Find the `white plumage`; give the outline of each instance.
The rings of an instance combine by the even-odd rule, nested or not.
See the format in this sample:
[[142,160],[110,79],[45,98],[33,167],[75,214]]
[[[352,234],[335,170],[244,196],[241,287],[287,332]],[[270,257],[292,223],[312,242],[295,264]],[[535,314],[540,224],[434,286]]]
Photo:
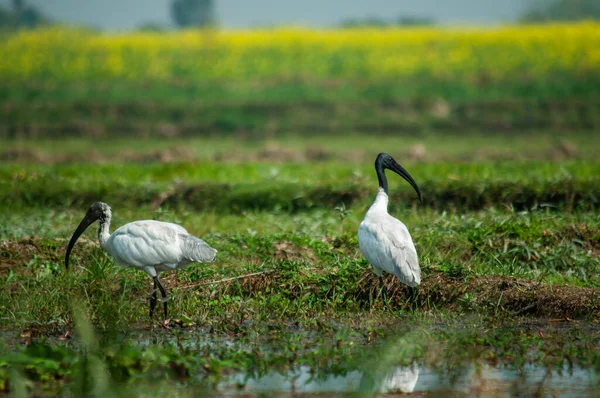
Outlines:
[[158,277],[161,272],[175,270],[194,262],[206,263],[214,261],[217,251],[201,239],[191,235],[180,225],[152,220],[135,221],[122,226],[110,234],[109,230],[112,214],[111,209],[106,203],[96,202],[89,209],[74,233],[68,245],[65,257],[65,264],[68,269],[70,252],[78,238],[92,222],[99,220],[98,238],[101,246],[114,258],[116,264],[122,267],[133,267],[144,271],[154,279],[154,287],[150,302],[150,316],[152,316],[156,303],[156,289],[160,290],[163,298],[165,318],[167,315],[167,301],[166,291],[161,284]]
[[388,195],[380,188],[375,201],[368,211],[358,230],[358,239],[361,252],[371,264],[376,275],[381,278],[383,271],[393,274],[399,278],[401,282],[411,287],[419,286],[421,280],[419,264],[416,250],[407,227],[402,222],[388,214],[387,208],[388,204]]
[[113,257],[117,265],[125,267],[130,266],[146,271],[152,277],[158,276],[160,272],[173,270],[184,267],[192,262],[212,262],[215,258],[217,251],[200,239],[191,235],[182,227],[176,224],[151,220],[145,220],[128,223],[117,229],[106,240],[103,246]]
[[380,388],[380,392],[388,394],[392,392],[397,392],[410,393],[414,392],[419,376],[420,371],[418,366],[414,363],[409,367],[398,367],[392,370],[384,380]]
[[411,184],[422,201],[422,195],[416,183],[409,173],[388,154],[380,153],[375,162],[375,167],[379,182],[379,189],[375,200],[367,212],[358,229],[358,239],[360,250],[373,267],[374,273],[378,276],[381,288],[385,297],[386,291],[382,278],[383,272],[394,274],[403,283],[411,287],[417,287],[421,281],[421,275],[417,253],[408,229],[402,222],[388,214],[388,184],[384,169],[388,169],[400,175]]

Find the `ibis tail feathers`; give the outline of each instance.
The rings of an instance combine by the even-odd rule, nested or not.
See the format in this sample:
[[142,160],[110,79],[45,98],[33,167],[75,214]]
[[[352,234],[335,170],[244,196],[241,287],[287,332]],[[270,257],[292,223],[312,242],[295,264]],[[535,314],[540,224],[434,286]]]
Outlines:
[[401,282],[411,287],[415,287],[419,285],[421,281],[421,274],[418,259],[416,252],[408,248],[405,248],[392,255],[395,261],[394,268],[394,274],[399,278]]

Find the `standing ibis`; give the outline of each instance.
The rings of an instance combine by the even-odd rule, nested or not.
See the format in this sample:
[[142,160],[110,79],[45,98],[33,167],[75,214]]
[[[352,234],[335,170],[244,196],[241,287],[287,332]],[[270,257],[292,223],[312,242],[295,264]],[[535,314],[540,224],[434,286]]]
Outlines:
[[122,267],[133,267],[144,271],[153,278],[154,286],[150,301],[150,317],[152,317],[157,301],[157,288],[160,290],[164,307],[164,314],[167,319],[167,294],[158,277],[161,272],[175,270],[194,262],[206,263],[214,261],[217,251],[202,240],[189,234],[184,228],[176,224],[151,220],[135,221],[122,226],[110,235],[109,228],[112,215],[111,208],[103,202],[95,202],[88,210],[85,216],[78,226],[68,244],[65,257],[65,265],[68,269],[70,253],[79,236],[94,222],[99,220],[98,238],[101,246],[114,258],[116,264]]
[[393,274],[403,283],[412,288],[420,285],[420,269],[416,250],[408,230],[402,222],[388,214],[388,182],[385,173],[385,169],[389,169],[404,178],[416,191],[422,203],[422,195],[418,186],[409,173],[389,155],[381,152],[376,158],[375,167],[379,183],[379,189],[375,200],[367,212],[358,229],[358,239],[360,250],[373,267],[374,273],[378,276],[380,285],[384,298],[387,297],[387,290],[384,285],[382,275],[384,271]]

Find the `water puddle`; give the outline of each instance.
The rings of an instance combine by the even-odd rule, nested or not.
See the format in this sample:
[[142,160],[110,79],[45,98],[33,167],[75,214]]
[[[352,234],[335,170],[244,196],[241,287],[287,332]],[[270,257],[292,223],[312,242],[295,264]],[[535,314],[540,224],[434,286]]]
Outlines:
[[466,395],[487,396],[497,396],[497,394],[526,395],[537,394],[567,397],[592,396],[598,389],[598,377],[593,370],[579,369],[557,371],[534,365],[527,365],[520,371],[516,369],[494,367],[487,364],[475,363],[461,369],[458,373],[451,376],[445,372],[440,372],[424,366],[395,367],[387,371],[371,374],[361,371],[351,371],[343,375],[324,375],[314,374],[308,366],[301,366],[297,370],[283,374],[272,371],[259,378],[238,374],[218,384],[217,389],[226,395],[233,396],[251,393],[292,394],[321,394],[334,397],[336,393],[350,393],[354,392],[391,394],[396,393],[458,393]]
[[[202,387],[223,396],[261,395],[268,396],[315,395],[330,397],[340,396],[350,393],[358,393],[362,396],[405,394],[446,396],[451,395],[487,397],[506,396],[557,396],[564,397],[597,396],[600,379],[592,361],[587,363],[588,368],[566,366],[549,368],[541,364],[532,362],[519,368],[505,364],[519,364],[508,350],[506,357],[495,357],[502,365],[497,366],[479,357],[442,357],[448,359],[442,363],[439,355],[422,356],[410,366],[396,366],[407,358],[412,361],[415,344],[409,336],[398,340],[382,340],[370,346],[360,342],[362,337],[350,334],[343,338],[344,344],[337,347],[338,335],[322,336],[311,330],[295,330],[280,332],[274,337],[266,333],[246,338],[228,337],[220,333],[211,334],[204,330],[191,329],[171,332],[137,330],[122,334],[102,336],[100,342],[106,341],[107,348],[116,341],[151,351],[150,357],[164,355],[174,361],[180,355],[185,358],[207,355],[214,359],[217,366],[208,373],[202,366],[193,366],[185,371],[189,388]],[[23,345],[23,340],[17,331],[0,332],[0,346],[13,349]],[[79,347],[77,339],[62,340],[56,337],[41,337],[50,345],[66,346],[78,353]],[[548,358],[525,350],[525,345],[520,353],[524,358]],[[561,353],[561,345],[557,345],[554,352]],[[128,359],[134,362],[140,358],[135,355]],[[437,352],[435,344],[427,349]],[[572,357],[556,357],[557,361]],[[587,348],[595,350],[595,343]],[[560,334],[562,339],[569,334]]]

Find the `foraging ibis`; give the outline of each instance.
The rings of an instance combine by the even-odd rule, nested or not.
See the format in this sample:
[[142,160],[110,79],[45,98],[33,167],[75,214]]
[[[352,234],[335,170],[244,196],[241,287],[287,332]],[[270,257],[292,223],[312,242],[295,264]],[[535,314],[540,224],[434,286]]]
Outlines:
[[156,290],[160,290],[164,307],[164,314],[167,319],[167,294],[158,277],[161,272],[175,270],[194,262],[206,263],[214,261],[217,251],[202,240],[189,234],[184,228],[177,224],[152,220],[135,221],[122,226],[110,234],[109,230],[112,213],[110,206],[102,202],[95,202],[88,210],[85,216],[78,226],[68,244],[65,257],[65,267],[69,267],[69,257],[72,249],[80,235],[94,222],[99,220],[98,239],[102,248],[106,250],[114,259],[116,264],[123,267],[133,267],[144,271],[153,278],[154,288],[150,300],[150,317],[152,317],[157,301]]
[[385,298],[387,293],[382,276],[383,272],[394,274],[403,283],[412,288],[420,285],[420,269],[416,250],[408,230],[402,222],[388,214],[388,182],[385,173],[385,169],[389,169],[404,178],[416,191],[421,202],[422,198],[421,191],[412,177],[393,157],[385,153],[381,153],[376,157],[375,168],[379,183],[379,189],[375,200],[367,212],[358,229],[358,239],[360,250],[373,267],[374,273],[378,276],[381,289]]

